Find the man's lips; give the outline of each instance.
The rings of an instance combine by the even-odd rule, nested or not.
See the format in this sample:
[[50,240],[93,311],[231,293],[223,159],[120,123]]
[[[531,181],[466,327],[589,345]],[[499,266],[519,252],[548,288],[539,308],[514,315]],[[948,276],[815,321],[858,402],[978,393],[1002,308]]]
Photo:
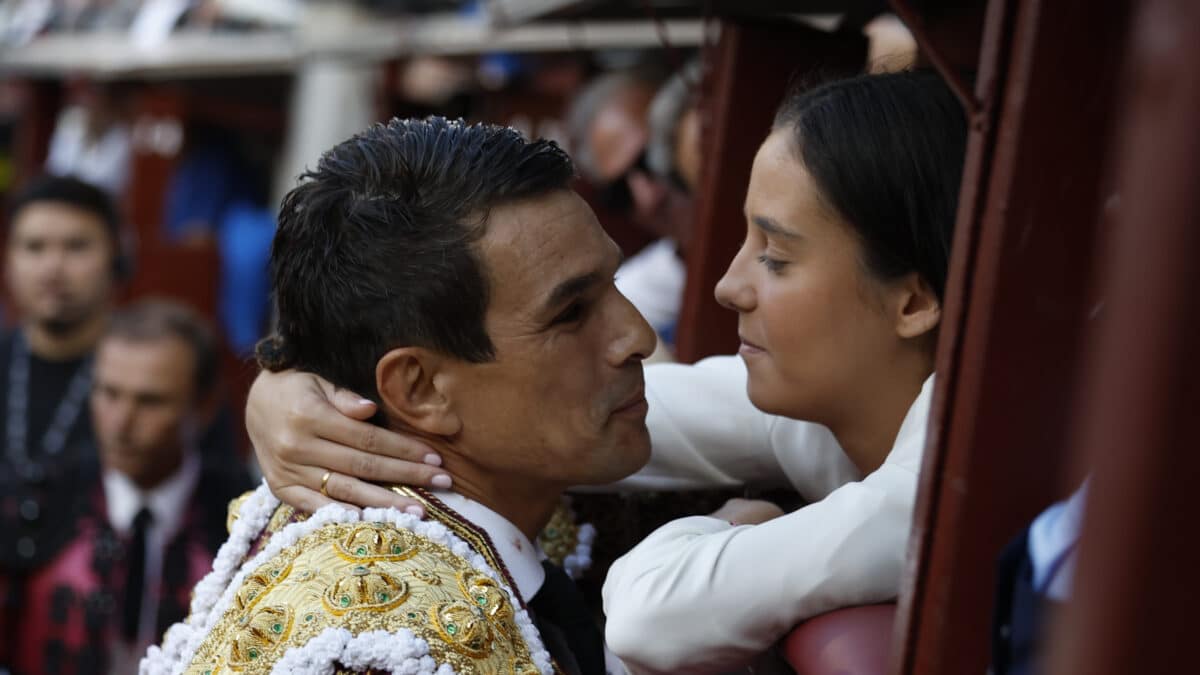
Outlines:
[[622,402],[613,410],[613,414],[615,414],[632,411],[646,404],[645,393],[645,387],[642,383],[633,394]]

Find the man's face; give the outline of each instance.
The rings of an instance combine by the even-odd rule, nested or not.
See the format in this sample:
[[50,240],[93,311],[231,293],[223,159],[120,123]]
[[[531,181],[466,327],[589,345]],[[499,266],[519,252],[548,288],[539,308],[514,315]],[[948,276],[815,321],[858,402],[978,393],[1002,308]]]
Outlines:
[[605,187],[605,193],[611,195],[612,206],[628,209],[630,215],[638,225],[656,236],[673,236],[673,223],[669,222],[669,187],[649,172],[645,165],[644,154],[649,138],[647,112],[654,95],[653,89],[646,87],[630,87],[620,91],[598,109],[589,129],[587,141],[599,180]]
[[642,467],[650,455],[641,360],[653,350],[656,338],[649,325],[612,283],[621,256],[584,201],[573,192],[565,190],[493,209],[478,249],[489,278],[490,298],[485,324],[495,348],[495,360],[484,364],[455,363],[455,408],[463,422],[458,446],[489,471],[562,485],[601,484],[622,478]]
[[105,468],[118,470],[143,487],[153,487],[171,474],[181,463],[185,437],[194,421],[194,353],[183,340],[172,337],[133,341],[118,337],[103,339],[98,349],[94,369],[94,386],[91,398],[91,408],[101,461]]
[[12,222],[8,244],[6,274],[12,296],[24,318],[52,329],[67,330],[93,317],[107,305],[112,290],[112,262],[114,253],[104,222],[96,215],[70,205],[54,202],[35,202],[21,209]]

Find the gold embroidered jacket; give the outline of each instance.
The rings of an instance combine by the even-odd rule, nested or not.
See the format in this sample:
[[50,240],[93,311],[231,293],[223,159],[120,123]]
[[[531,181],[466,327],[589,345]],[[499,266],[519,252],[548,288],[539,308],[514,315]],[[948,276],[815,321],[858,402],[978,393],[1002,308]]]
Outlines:
[[264,486],[230,504],[230,537],[208,577],[197,586],[190,619],[168,631],[162,648],[152,648],[142,664],[142,675],[179,672],[197,675],[244,673],[362,672],[495,673],[533,674],[554,672],[548,654],[485,535],[422,494],[432,519],[426,522],[392,509],[367,509],[361,514],[334,506],[306,518],[277,501]]

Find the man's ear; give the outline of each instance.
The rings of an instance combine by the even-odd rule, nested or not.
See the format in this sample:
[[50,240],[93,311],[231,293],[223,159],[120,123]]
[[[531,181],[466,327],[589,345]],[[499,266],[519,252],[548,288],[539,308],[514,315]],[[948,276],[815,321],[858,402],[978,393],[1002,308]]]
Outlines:
[[378,362],[376,368],[376,383],[381,398],[382,410],[388,418],[402,423],[416,431],[438,436],[448,437],[457,434],[461,427],[461,421],[455,411],[448,393],[440,385],[442,379],[438,377],[441,368],[446,365],[446,357],[424,348],[414,347],[404,347],[390,350]]
[[917,338],[926,335],[935,330],[940,322],[941,314],[941,302],[932,288],[919,274],[912,272],[897,282],[897,301],[895,305],[895,328],[898,335],[903,338]]

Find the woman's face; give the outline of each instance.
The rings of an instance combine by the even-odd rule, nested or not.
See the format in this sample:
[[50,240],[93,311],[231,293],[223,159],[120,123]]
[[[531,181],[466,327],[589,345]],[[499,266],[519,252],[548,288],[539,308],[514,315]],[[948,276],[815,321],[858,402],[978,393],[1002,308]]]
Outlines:
[[789,129],[773,132],[759,149],[754,162],[745,205],[747,233],[745,242],[716,288],[717,301],[739,313],[740,354],[748,368],[748,393],[755,406],[770,413],[832,425],[871,393],[873,384],[900,360],[901,342],[893,316],[904,295],[894,284],[877,280],[864,268],[861,245],[852,228],[823,203],[815,182],[797,158]]

